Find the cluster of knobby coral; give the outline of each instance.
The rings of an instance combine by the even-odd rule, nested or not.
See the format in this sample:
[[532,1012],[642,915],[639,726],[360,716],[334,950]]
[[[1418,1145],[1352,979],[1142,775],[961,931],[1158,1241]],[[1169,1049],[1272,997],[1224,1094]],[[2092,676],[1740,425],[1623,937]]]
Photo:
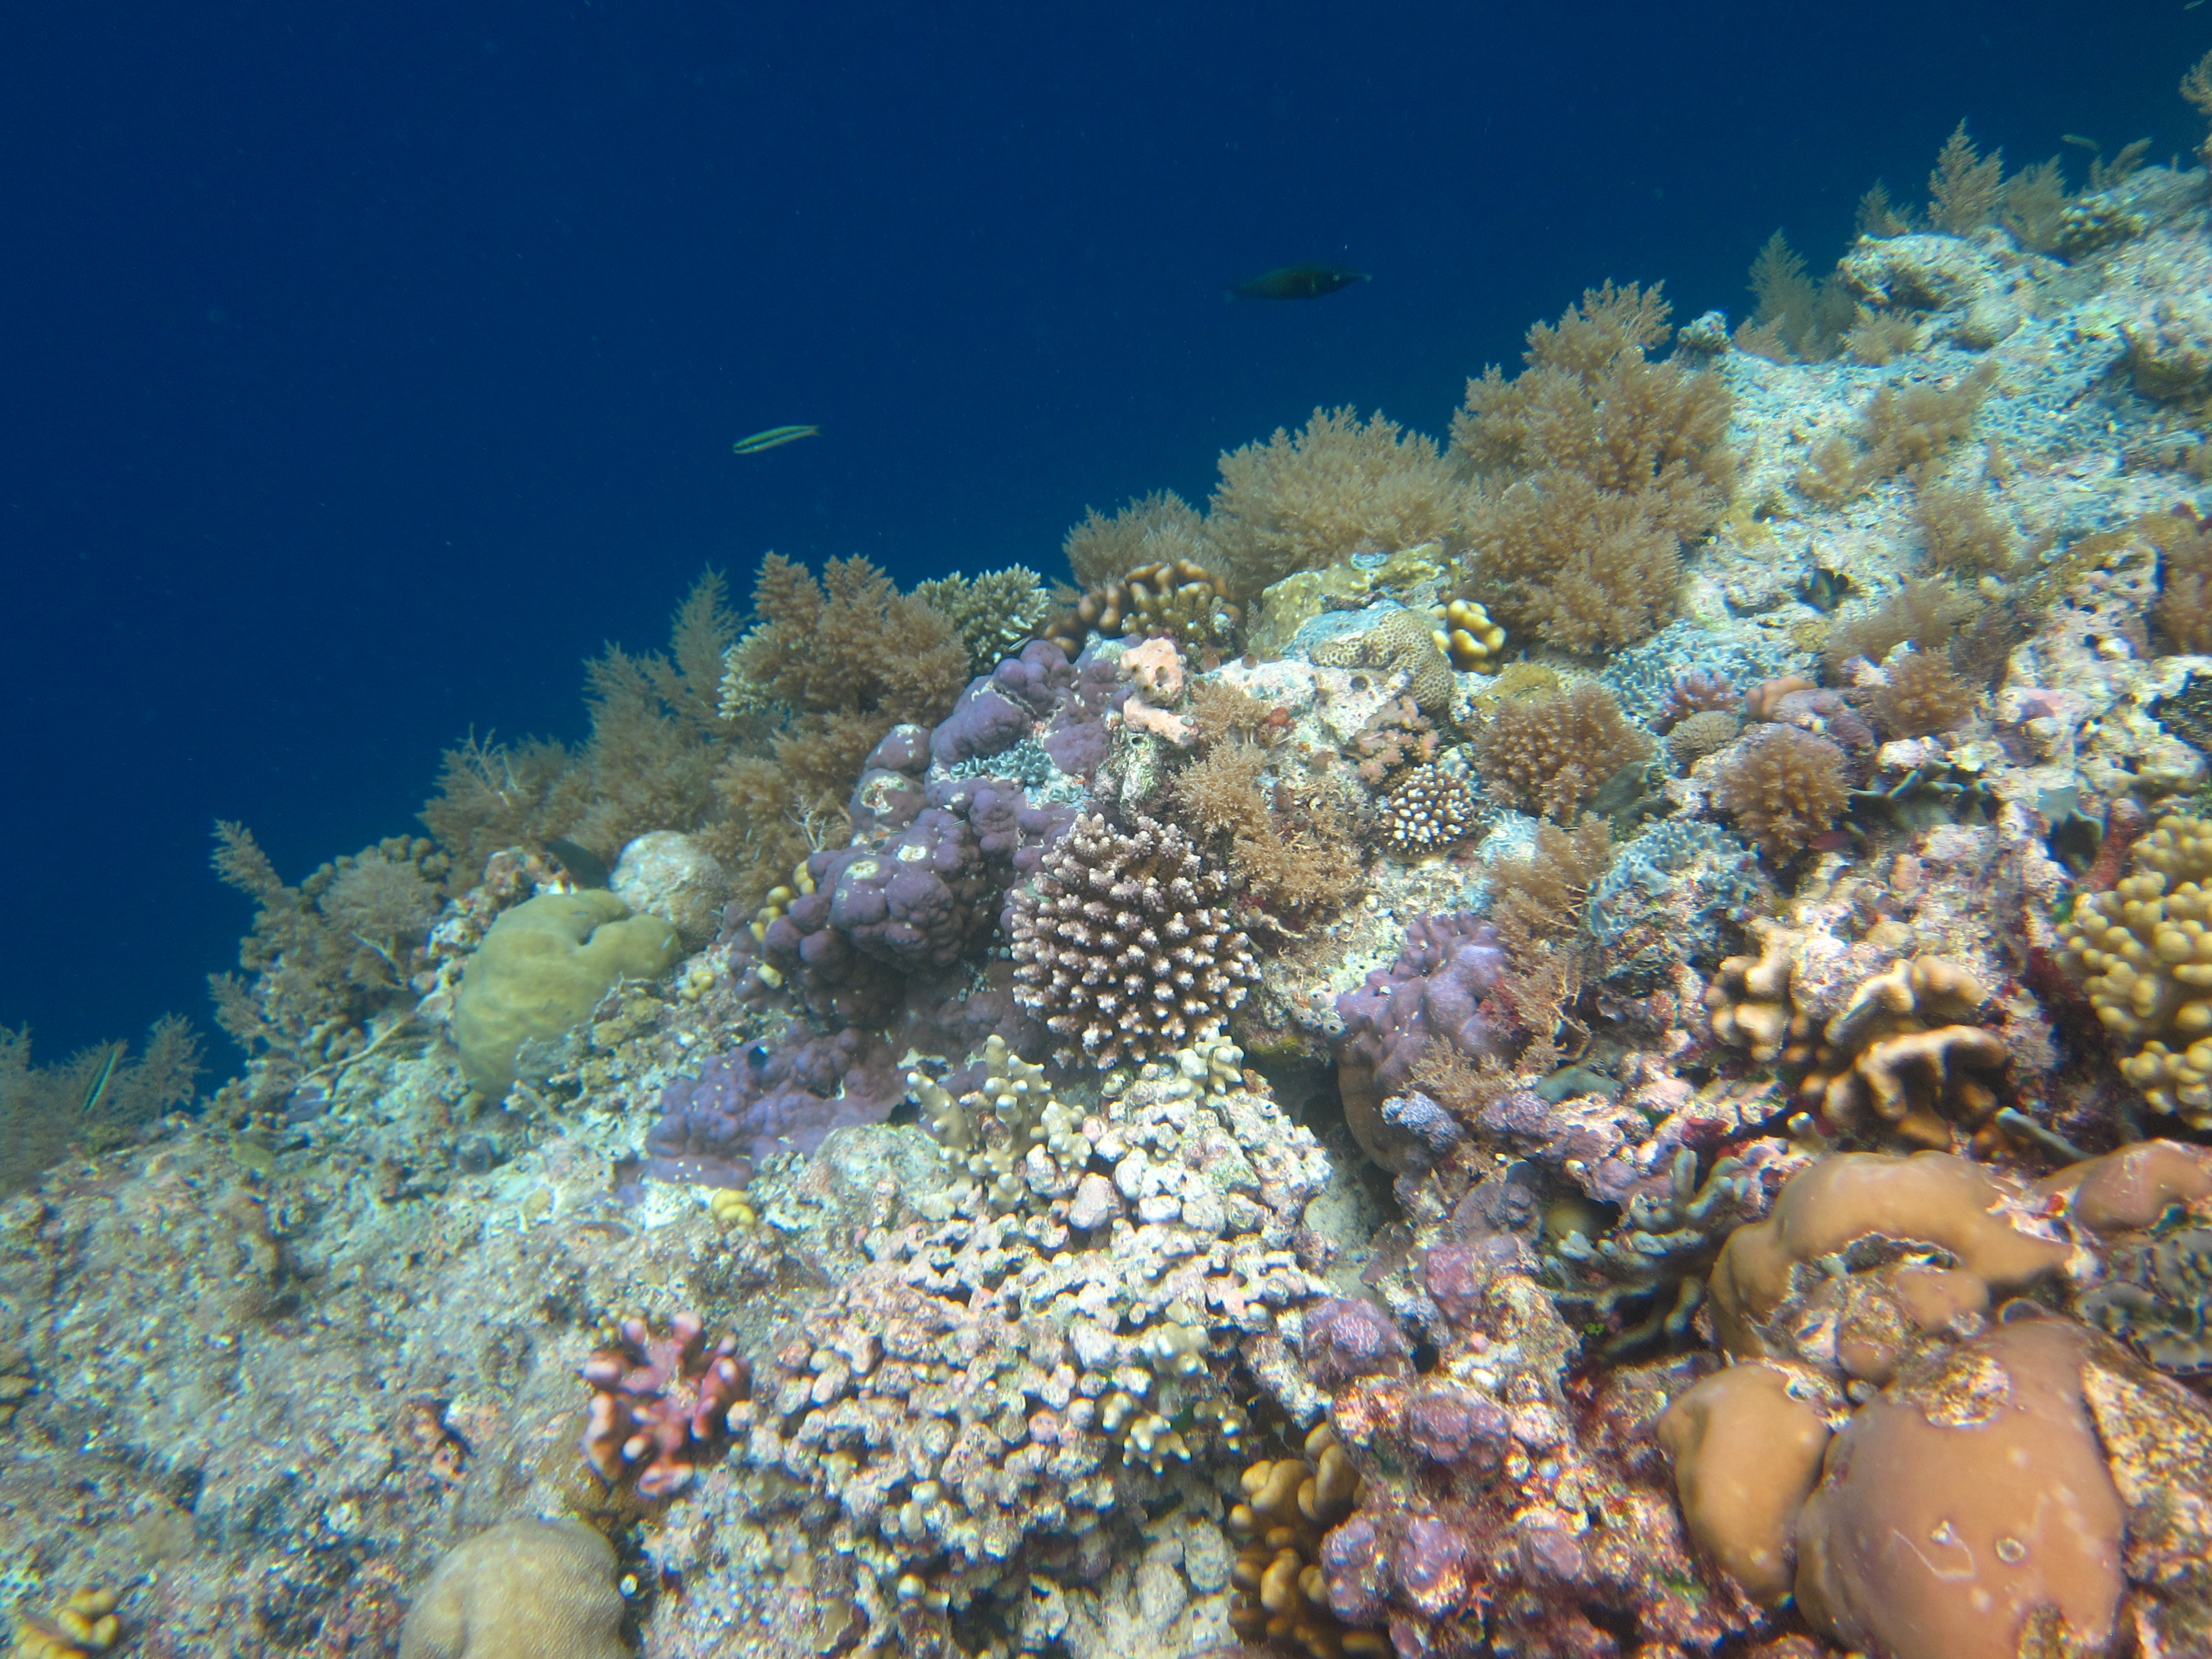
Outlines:
[[1390,848],[1406,856],[1420,857],[1443,852],[1468,838],[1474,830],[1477,816],[1474,800],[1464,781],[1431,764],[1415,769],[1378,808],[1382,839]]
[[1813,1628],[1844,1648],[1905,1659],[2013,1659],[2021,1653],[2194,1652],[2212,1630],[2212,1409],[2110,1340],[2058,1312],[2073,1279],[2094,1282],[2106,1256],[2212,1197],[2212,1154],[2154,1141],[2068,1168],[2032,1187],[1948,1153],[1837,1155],[1819,1162],[1785,1187],[1771,1218],[1732,1234],[1713,1273],[1713,1326],[1731,1364],[1680,1389],[1656,1428],[1699,1551],[1762,1607],[1796,1604]]
[[1419,1273],[1419,1313],[1433,1357],[1418,1370],[1407,1337],[1389,1316],[1367,1301],[1335,1300],[1306,1315],[1304,1348],[1309,1374],[1329,1395],[1328,1425],[1362,1482],[1358,1508],[1321,1541],[1320,1565],[1331,1612],[1354,1630],[1388,1632],[1389,1651],[1454,1659],[1498,1653],[1594,1656],[1625,1652],[1710,1651],[1750,1622],[1743,1609],[1699,1581],[1662,1472],[1632,1444],[1653,1410],[1649,1383],[1625,1372],[1605,1382],[1591,1404],[1571,1401],[1564,1384],[1577,1342],[1546,1291],[1524,1272],[1497,1266],[1482,1245],[1440,1241],[1430,1247]]
[[2121,1070],[2159,1112],[2179,1115],[2194,1128],[2212,1128],[2212,821],[2173,815],[2163,819],[2133,847],[2130,872],[2108,892],[2082,894],[2063,934],[2068,968],[2082,977],[2091,1004],[2122,1054]]
[[981,1079],[957,1097],[941,1083],[918,1071],[908,1073],[908,1081],[926,1127],[939,1145],[940,1158],[957,1183],[973,1187],[996,1210],[1019,1207],[1030,1194],[1024,1172],[1030,1152],[1042,1146],[1057,1167],[1082,1167],[1091,1153],[1078,1108],[1057,1100],[1043,1067],[1024,1060],[995,1032],[988,1038]]
[[1097,586],[1044,629],[1042,636],[1059,644],[1071,659],[1080,653],[1088,638],[1094,634],[1108,638],[1152,635],[1172,638],[1189,646],[1228,647],[1238,625],[1238,611],[1225,597],[1224,583],[1203,566],[1186,558],[1138,567]]
[[763,1372],[744,1455],[829,1502],[835,1517],[817,1546],[856,1564],[855,1600],[880,1632],[907,1613],[931,1620],[1072,1564],[1087,1538],[1181,1493],[1194,1503],[1219,1482],[1209,1462],[1250,1457],[1243,1397],[1258,1389],[1295,1405],[1302,1389],[1278,1323],[1320,1293],[1302,1214],[1328,1175],[1316,1141],[1247,1082],[1237,1049],[1223,1042],[1107,1079],[1100,1104],[1058,1143],[1036,1143],[1017,1165],[1018,1203],[1003,1210],[1004,1193],[969,1181],[919,1200],[925,1218],[867,1236],[869,1262],[814,1307]]
[[1717,374],[1646,358],[1668,337],[1668,307],[1657,290],[1607,285],[1587,293],[1553,327],[1539,324],[1528,331],[1528,369],[1509,383],[1495,366],[1468,386],[1465,406],[1453,421],[1452,449],[1480,477],[1504,484],[1476,511],[1470,522],[1472,595],[1510,629],[1576,652],[1633,644],[1668,621],[1675,608],[1682,541],[1706,532],[1721,517],[1734,468],[1724,442],[1732,401]]
[[1231,1579],[1238,1595],[1229,1618],[1232,1628],[1248,1642],[1269,1642],[1316,1659],[1381,1659],[1389,1652],[1387,1639],[1374,1631],[1347,1631],[1329,1607],[1326,1577],[1319,1565],[1322,1538],[1349,1514],[1359,1494],[1359,1478],[1325,1423],[1305,1436],[1301,1455],[1258,1461],[1245,1468],[1238,1482],[1243,1499],[1229,1512],[1229,1529],[1240,1546]]
[[657,1500],[677,1496],[690,1484],[701,1460],[721,1449],[732,1429],[732,1413],[750,1396],[752,1367],[738,1355],[733,1337],[708,1345],[703,1321],[689,1311],[677,1316],[665,1332],[656,1332],[643,1318],[628,1317],[618,1322],[607,1344],[584,1364],[580,1373],[593,1393],[580,1448],[584,1459],[611,1487],[628,1484],[641,1499]]
[[1249,943],[1223,906],[1227,884],[1180,830],[1140,816],[1132,831],[1116,830],[1099,814],[1082,817],[1043,857],[1036,887],[1014,895],[1008,917],[1018,1001],[1040,1013],[1060,1042],[1060,1063],[1072,1065],[1079,1053],[1100,1069],[1165,1055],[1218,1026],[1259,975]]
[[1818,1020],[1796,982],[1804,933],[1770,925],[1757,931],[1759,955],[1726,957],[1705,995],[1713,1033],[1723,1043],[1747,1050],[1752,1060],[1794,1071],[1796,1103],[1831,1133],[1939,1149],[1971,1148],[1987,1156],[2001,1146],[2001,1088],[2011,1056],[2005,1036],[1978,1022],[1990,1002],[1990,992],[1965,968],[1929,956],[1899,960],[1861,981],[1832,1018]]
[[969,578],[960,573],[916,583],[915,597],[942,615],[952,626],[967,650],[970,674],[988,674],[1000,659],[1017,654],[1027,641],[1038,637],[1053,611],[1037,573],[1018,564]]

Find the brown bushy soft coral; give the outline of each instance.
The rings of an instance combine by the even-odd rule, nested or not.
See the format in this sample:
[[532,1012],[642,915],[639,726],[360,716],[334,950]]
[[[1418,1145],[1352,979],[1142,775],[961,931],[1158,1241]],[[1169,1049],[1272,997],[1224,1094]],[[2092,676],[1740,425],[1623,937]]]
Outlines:
[[1145,566],[1188,560],[1204,564],[1212,552],[1204,518],[1174,491],[1158,491],[1131,501],[1109,518],[1093,508],[1065,535],[1063,550],[1079,587],[1092,590]]
[[186,1020],[171,1015],[155,1023],[138,1056],[131,1057],[126,1043],[105,1043],[79,1051],[61,1065],[35,1068],[31,1063],[31,1031],[0,1026],[0,1197],[16,1190],[59,1158],[72,1143],[90,1154],[127,1142],[170,1109],[191,1103],[201,1064],[200,1040]]
[[1887,738],[1916,738],[1954,728],[1972,714],[1975,701],[1974,690],[1955,674],[1941,655],[1915,650],[1892,659],[1886,669],[1887,683],[1874,690],[1867,707],[1875,727]]
[[1494,365],[1473,382],[1452,430],[1452,449],[1487,494],[1470,521],[1472,594],[1509,629],[1578,651],[1635,643],[1674,615],[1682,541],[1708,531],[1723,512],[1735,465],[1724,442],[1732,400],[1719,376],[1646,357],[1668,335],[1668,306],[1656,289],[1607,285],[1587,292],[1555,327],[1539,324],[1528,332],[1528,369],[1509,382]]
[[950,622],[862,557],[830,560],[818,580],[806,567],[772,553],[764,559],[753,593],[756,625],[726,654],[720,712],[740,729],[756,732],[725,763],[716,781],[726,813],[707,842],[738,875],[740,890],[748,898],[778,882],[823,836],[808,827],[836,817],[870,751],[896,724],[933,725],[946,714],[968,679],[966,650]]
[[1849,788],[1845,752],[1832,741],[1788,725],[1759,725],[1715,762],[1713,800],[1762,851],[1778,860],[1794,856],[1832,828],[1845,803]]
[[218,1022],[254,1062],[246,1093],[256,1101],[288,1091],[305,1077],[340,1065],[410,1018],[417,996],[410,976],[426,963],[422,950],[444,901],[450,861],[425,838],[396,837],[321,866],[296,888],[284,882],[251,832],[237,823],[218,823],[213,866],[224,882],[255,900],[252,927],[240,942],[240,963],[250,976],[210,975]]
[[1454,548],[1463,544],[1467,490],[1431,439],[1376,414],[1363,423],[1356,409],[1319,410],[1296,435],[1279,428],[1266,444],[1251,443],[1222,455],[1207,526],[1237,597],[1249,597],[1296,571],[1326,566],[1360,550],[1394,551],[1438,540]]
[[1822,651],[1832,671],[1855,656],[1879,665],[1899,645],[1909,642],[1920,650],[1936,652],[1982,609],[1978,600],[1948,582],[1933,578],[1907,581],[1869,612],[1840,620],[1830,629]]
[[1471,741],[1477,770],[1497,793],[1515,807],[1561,819],[1577,811],[1616,771],[1650,757],[1654,747],[1650,735],[1626,721],[1611,692],[1587,683],[1569,693],[1523,702],[1501,699],[1493,703]]
[[1255,907],[1280,916],[1297,916],[1338,908],[1365,885],[1361,860],[1346,815],[1333,798],[1320,790],[1294,795],[1287,790],[1268,791],[1264,781],[1266,755],[1254,741],[1240,738],[1211,743],[1174,778],[1170,792],[1176,822],[1188,827],[1199,844],[1224,850],[1231,883]]

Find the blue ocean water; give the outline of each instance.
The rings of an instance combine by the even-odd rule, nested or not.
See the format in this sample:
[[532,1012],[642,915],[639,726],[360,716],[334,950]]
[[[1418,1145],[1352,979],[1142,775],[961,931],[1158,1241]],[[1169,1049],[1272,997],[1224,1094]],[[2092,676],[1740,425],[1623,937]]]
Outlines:
[[[1746,265],[1778,225],[1819,270],[1847,238],[1856,196],[1878,175],[1912,195],[1956,121],[2018,167],[2075,133],[2168,156],[2199,137],[2173,81],[2212,41],[2212,9],[2160,5],[1127,5],[1102,9],[866,3],[828,7],[458,4],[22,7],[0,27],[0,735],[6,769],[0,1024],[31,1024],[46,1059],[176,1011],[204,1016],[204,974],[229,967],[251,908],[206,868],[213,820],[245,819],[288,877],[413,823],[445,746],[465,732],[581,733],[580,661],[609,638],[649,647],[703,565],[745,579],[762,553],[870,556],[903,579],[1023,561],[1052,575],[1070,522],[1155,487],[1203,501],[1217,453],[1344,402],[1441,432],[1470,372],[1516,358],[1522,331],[1603,278],[1665,280],[1681,319],[1716,305],[1742,315]],[[1226,305],[1227,284],[1299,260],[1352,264],[1375,280],[1313,302]],[[731,441],[782,422],[820,422],[822,437],[738,459]]]

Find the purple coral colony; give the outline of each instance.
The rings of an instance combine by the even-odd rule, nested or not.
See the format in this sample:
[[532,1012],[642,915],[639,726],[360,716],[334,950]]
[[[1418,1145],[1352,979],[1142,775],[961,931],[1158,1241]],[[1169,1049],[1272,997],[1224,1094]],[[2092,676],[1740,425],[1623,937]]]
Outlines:
[[[2212,198],[2203,170],[2106,163],[2078,190],[2042,168],[2008,179],[1958,137],[1918,210],[1869,198],[1857,241],[1823,286],[1778,244],[1760,259],[1757,315],[1673,325],[1658,289],[1605,284],[1529,335],[1525,365],[1474,380],[1444,444],[1346,410],[1225,455],[1208,511],[1158,495],[1075,526],[1058,599],[1022,568],[898,587],[863,560],[763,563],[744,615],[710,575],[682,607],[668,654],[602,659],[587,744],[455,751],[420,839],[390,839],[289,886],[240,826],[224,826],[217,868],[260,908],[219,1013],[253,1058],[204,1109],[69,1154],[0,1207],[0,1490],[25,1647],[36,1653],[853,1655],[1468,1659],[2039,1659],[2212,1655]],[[2184,88],[2212,115],[2212,59]]]

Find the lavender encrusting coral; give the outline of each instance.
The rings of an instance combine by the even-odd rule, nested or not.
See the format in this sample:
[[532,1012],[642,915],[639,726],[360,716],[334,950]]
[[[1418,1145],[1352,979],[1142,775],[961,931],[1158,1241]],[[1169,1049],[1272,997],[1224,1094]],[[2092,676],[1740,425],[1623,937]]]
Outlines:
[[906,1088],[888,1045],[882,1037],[848,1029],[828,1036],[811,1036],[796,1024],[776,1046],[760,1042],[707,1061],[696,1078],[678,1077],[665,1085],[660,1098],[663,1116],[646,1137],[647,1172],[660,1180],[728,1188],[747,1185],[759,1161],[781,1152],[813,1152],[833,1127],[882,1121],[904,1097]]

